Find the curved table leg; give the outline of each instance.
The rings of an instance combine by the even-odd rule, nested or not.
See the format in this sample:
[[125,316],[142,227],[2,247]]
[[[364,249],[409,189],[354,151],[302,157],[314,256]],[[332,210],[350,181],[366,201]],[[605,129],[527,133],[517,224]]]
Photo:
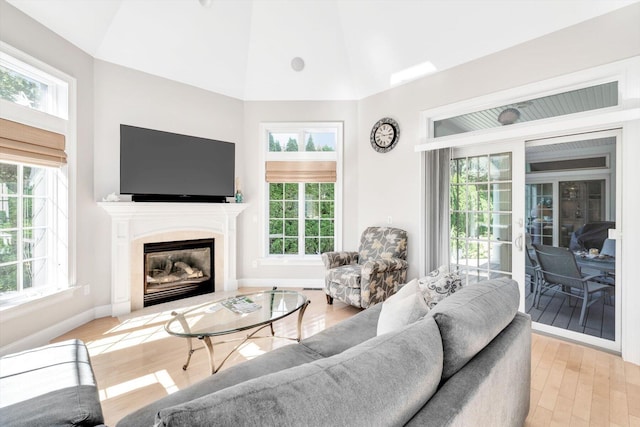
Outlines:
[[[188,356],[186,362],[181,369],[185,370],[188,368],[191,358],[192,354],[197,350],[193,348],[192,342],[192,338],[188,337],[187,339],[188,351]],[[183,314],[173,311],[171,315],[175,316],[185,331],[190,331],[189,326]]]
[[298,316],[297,329],[297,340],[299,343],[302,337],[302,322],[303,316],[307,307],[310,303],[309,299],[301,308],[300,308]]

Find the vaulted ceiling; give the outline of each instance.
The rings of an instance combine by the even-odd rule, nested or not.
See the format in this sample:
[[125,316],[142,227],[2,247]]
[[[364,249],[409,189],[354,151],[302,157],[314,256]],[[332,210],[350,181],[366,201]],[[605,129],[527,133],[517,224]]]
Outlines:
[[[598,16],[640,0],[254,0],[6,0],[11,4],[96,58],[226,95],[246,100],[346,100],[359,99],[390,88],[390,74],[429,60],[441,71]],[[292,69],[292,58],[303,58],[305,66],[301,72]]]

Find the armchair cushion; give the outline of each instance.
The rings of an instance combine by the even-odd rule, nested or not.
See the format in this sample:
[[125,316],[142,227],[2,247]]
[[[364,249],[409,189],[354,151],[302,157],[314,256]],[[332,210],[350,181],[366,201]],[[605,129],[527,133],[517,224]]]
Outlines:
[[334,283],[351,288],[360,288],[361,282],[361,274],[362,266],[354,264],[350,265],[347,265],[327,270],[326,275],[326,279]]

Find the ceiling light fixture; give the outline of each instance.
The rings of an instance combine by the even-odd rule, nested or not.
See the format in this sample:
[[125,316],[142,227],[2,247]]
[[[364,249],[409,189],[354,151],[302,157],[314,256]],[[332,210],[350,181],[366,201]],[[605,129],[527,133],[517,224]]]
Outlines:
[[208,8],[212,6],[213,0],[199,0],[200,5],[203,7]]
[[497,120],[500,124],[505,125],[509,125],[515,123],[520,117],[520,111],[515,108],[507,108],[501,112],[498,117]]
[[305,63],[303,59],[299,57],[294,57],[291,61],[291,66],[294,71],[299,72],[303,70],[305,66]]
[[416,65],[397,72],[392,74],[391,73],[390,82],[391,86],[399,84],[436,72],[437,68],[429,61],[424,62]]

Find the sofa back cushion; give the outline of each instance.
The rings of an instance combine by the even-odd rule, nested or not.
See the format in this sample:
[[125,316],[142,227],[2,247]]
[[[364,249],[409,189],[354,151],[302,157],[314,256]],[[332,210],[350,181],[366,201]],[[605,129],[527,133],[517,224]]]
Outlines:
[[403,425],[427,402],[437,389],[442,373],[442,348],[439,330],[433,318],[426,318],[404,328],[396,333],[381,335],[329,358],[319,360],[242,383],[181,405],[160,410],[156,422],[156,426],[203,426],[211,424],[241,426],[272,425],[289,426],[315,426],[338,425],[360,426],[383,425]]
[[427,316],[432,316],[438,325],[442,339],[444,351],[443,382],[450,378],[500,333],[513,319],[518,309],[519,303],[519,290],[517,282],[510,279],[500,278],[469,285],[461,289],[436,305]]

